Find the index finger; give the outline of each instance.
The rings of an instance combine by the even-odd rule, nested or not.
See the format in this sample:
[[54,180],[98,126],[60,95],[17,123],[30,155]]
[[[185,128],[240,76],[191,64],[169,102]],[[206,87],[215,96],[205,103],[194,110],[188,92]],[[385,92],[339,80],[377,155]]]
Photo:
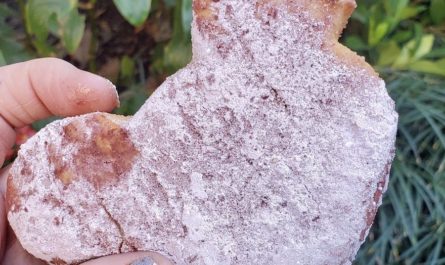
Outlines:
[[65,61],[53,58],[47,58],[45,59],[38,59],[22,63],[15,64],[0,68],[0,110],[0,114],[14,127],[19,127],[24,125],[51,115],[68,116],[95,111],[109,111],[116,107],[118,103],[117,93],[114,86],[107,80],[101,77],[78,69]]
[[53,115],[62,116],[71,116],[96,111],[110,111],[119,104],[116,90],[112,83],[101,77],[78,69],[72,65],[62,60],[51,58],[46,58],[0,67],[0,166],[3,162],[5,150],[13,145],[15,136],[13,129]]

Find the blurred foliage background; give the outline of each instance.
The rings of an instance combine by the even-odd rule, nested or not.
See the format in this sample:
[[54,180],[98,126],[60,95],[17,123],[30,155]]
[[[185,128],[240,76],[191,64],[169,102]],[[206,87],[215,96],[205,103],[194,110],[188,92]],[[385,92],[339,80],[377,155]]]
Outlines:
[[[445,0],[357,0],[358,7],[341,41],[367,59],[387,82],[388,90],[396,103],[400,118],[396,157],[392,170],[390,184],[370,235],[358,255],[355,264],[414,264],[445,264],[445,30]],[[119,89],[122,105],[116,112],[122,114],[133,114],[164,79],[188,63],[191,58],[190,25],[192,17],[191,0],[115,0],[111,1],[83,0],[1,0],[0,5],[0,66],[38,57],[51,56],[62,58],[81,68],[104,76],[116,83]],[[33,125],[38,130],[49,121],[45,121]]]

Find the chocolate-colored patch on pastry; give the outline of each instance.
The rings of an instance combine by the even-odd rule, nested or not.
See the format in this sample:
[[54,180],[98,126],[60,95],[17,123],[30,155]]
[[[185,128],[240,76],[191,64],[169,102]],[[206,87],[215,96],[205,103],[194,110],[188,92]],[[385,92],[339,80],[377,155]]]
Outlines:
[[[7,186],[6,207],[7,211],[16,212],[20,211],[22,208],[22,199],[24,198],[26,199],[27,194],[21,194],[19,190],[15,185],[17,184],[12,181],[13,177],[11,174],[8,175]],[[30,162],[26,161],[24,161],[22,167],[20,171],[20,174],[24,181],[30,182],[33,181],[32,169],[31,168]]]
[[205,32],[209,34],[210,38],[214,39],[218,36],[223,36],[229,33],[225,30],[217,23],[218,19],[217,11],[212,5],[213,2],[220,2],[215,0],[200,0],[198,1],[193,1],[193,8],[196,15],[196,22],[199,32]]
[[194,0],[195,16],[192,28],[194,57],[189,65],[166,80],[133,117],[127,120],[105,114],[91,114],[59,121],[42,130],[23,147],[10,171],[16,189],[22,203],[19,212],[8,212],[8,220],[25,250],[48,263],[58,258],[72,265],[81,261],[126,252],[155,250],[178,265],[287,264],[318,265],[350,265],[369,230],[387,184],[397,128],[397,114],[383,82],[364,61],[336,40],[355,4],[353,0]]
[[8,176],[7,187],[7,193],[8,191],[6,198],[6,207],[8,212],[16,212],[20,211],[21,207],[21,198],[18,193],[16,188],[13,183],[11,174]]
[[[122,176],[126,172],[131,168],[134,159],[139,153],[130,139],[129,140],[128,132],[102,114],[91,116],[91,117],[85,121],[85,124],[75,121],[63,127],[63,130],[65,134],[64,145],[72,145],[77,146],[78,150],[73,156],[75,169],[69,167],[56,152],[50,152],[50,161],[54,166],[54,172],[57,177],[63,184],[66,187],[78,178],[83,178],[90,182],[95,188],[99,190],[105,185],[111,185],[116,183]],[[89,137],[82,131],[84,126],[91,128],[91,134]]]
[[372,225],[378,210],[378,206],[380,205],[380,201],[385,190],[387,182],[387,178],[390,172],[392,161],[388,161],[388,162],[381,174],[381,179],[378,183],[373,197],[373,201],[371,201],[366,213],[366,228],[361,231],[360,236],[360,240],[362,241],[366,238],[366,234]]
[[67,140],[72,142],[76,141],[80,141],[83,139],[85,139],[85,133],[83,132],[81,123],[78,121],[74,121],[69,124],[63,127],[63,131],[65,136]]

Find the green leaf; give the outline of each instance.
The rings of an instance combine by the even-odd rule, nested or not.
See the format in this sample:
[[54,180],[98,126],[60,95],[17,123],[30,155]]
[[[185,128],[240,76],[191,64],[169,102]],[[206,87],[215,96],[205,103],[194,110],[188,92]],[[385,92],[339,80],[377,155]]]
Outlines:
[[409,69],[413,70],[414,71],[425,73],[435,74],[443,76],[445,76],[445,59],[444,59],[436,61],[424,60],[422,60],[418,61],[411,64],[410,63]]
[[389,41],[391,42],[383,43],[377,47],[377,49],[379,53],[379,58],[377,64],[377,65],[382,66],[392,65],[399,56],[401,52],[401,50],[397,43],[394,41]]
[[395,32],[393,36],[392,34],[391,40],[393,40],[399,43],[404,43],[408,41],[413,38],[413,32],[410,30],[399,30]]
[[346,46],[355,51],[361,51],[366,50],[368,49],[368,45],[358,36],[352,35],[353,36],[348,36],[346,37],[344,42]]
[[3,64],[10,64],[30,59],[29,51],[27,51],[19,40],[23,38],[25,35],[12,27],[7,23],[4,22],[18,17],[21,15],[18,12],[10,8],[5,4],[1,3],[0,6],[0,50],[2,53],[2,58]]
[[417,60],[423,57],[429,53],[430,53],[433,47],[434,42],[435,38],[434,35],[430,34],[426,35],[425,35],[421,38],[420,43],[414,55],[413,56],[413,60]]
[[74,54],[79,46],[83,36],[85,28],[85,16],[79,14],[77,10],[73,9],[68,16],[68,19],[61,23],[63,23],[60,34],[61,35],[64,46],[70,54]]
[[121,60],[120,71],[121,78],[125,79],[132,78],[135,72],[135,60],[125,55]]
[[59,24],[58,20],[57,15],[56,13],[53,13],[49,16],[47,24],[48,31],[54,35],[58,35],[59,33]]
[[434,22],[434,23],[439,24],[445,21],[445,0],[431,0],[430,10],[430,14],[432,19]]
[[400,69],[405,69],[412,63],[422,58],[432,51],[434,40],[434,35],[428,34],[429,35],[424,35],[414,39],[405,44],[397,59],[395,61],[393,67]]
[[123,17],[131,24],[136,27],[141,25],[145,22],[148,17],[151,6],[151,0],[113,0],[114,3]]
[[407,6],[402,10],[400,20],[406,20],[417,16],[418,14],[427,9],[426,7],[422,6]]
[[370,28],[369,37],[368,43],[372,46],[375,46],[385,37],[389,30],[390,26],[391,25],[387,22],[383,22],[376,24],[375,24],[374,20],[371,20]]
[[180,68],[184,67],[188,63],[190,62],[192,54],[191,49],[192,51],[190,40],[190,31],[188,32],[184,31],[183,22],[184,9],[182,5],[176,5],[174,10],[174,14],[173,29],[172,38],[167,45],[164,46],[163,52],[162,65],[164,69],[167,73],[171,74],[175,72]]
[[386,15],[387,19],[390,23],[389,24],[391,32],[400,22],[403,18],[403,14],[405,9],[408,5],[409,0],[387,0],[382,2],[384,6],[386,11]]
[[3,66],[7,64],[5,59],[1,50],[0,51],[0,66]]
[[440,49],[439,47],[434,49],[426,56],[424,57],[429,58],[436,59],[445,58],[445,47],[441,47]]
[[163,0],[164,4],[168,7],[171,8],[169,7],[173,7],[177,4],[177,0]]
[[399,69],[406,69],[406,67],[411,61],[412,51],[415,46],[415,41],[413,40],[409,42],[404,46],[399,54],[398,58],[395,61],[393,65],[394,68]]
[[192,0],[182,0],[182,6],[181,12],[182,16],[182,23],[184,31],[185,32],[190,32],[191,28],[192,18]]
[[409,1],[407,0],[385,0],[387,1],[383,1],[383,3],[385,7],[386,12],[389,14],[395,15],[397,16],[401,14],[406,6],[407,6]]
[[25,7],[25,12],[26,28],[29,34],[35,36],[33,43],[40,55],[48,56],[54,54],[54,49],[47,43],[47,39],[50,33],[51,33],[60,38],[64,46],[70,54],[74,53],[79,44],[84,32],[84,17],[79,14],[77,8],[78,0],[29,0]]
[[163,64],[167,72],[171,74],[175,72],[180,68],[183,67],[189,63],[192,57],[191,46],[189,43],[179,42],[171,42],[164,48],[164,59]]
[[66,17],[72,9],[76,7],[77,1],[73,0],[29,0],[26,5],[25,9],[26,22],[26,26],[29,33],[35,35],[35,37],[41,40],[46,40],[49,32],[48,27],[50,18],[55,16],[60,17]]
[[0,50],[2,51],[3,59],[5,60],[6,64],[11,64],[28,60],[32,58],[31,54],[26,50],[22,44],[17,42],[18,41],[12,38],[4,38],[0,36]]

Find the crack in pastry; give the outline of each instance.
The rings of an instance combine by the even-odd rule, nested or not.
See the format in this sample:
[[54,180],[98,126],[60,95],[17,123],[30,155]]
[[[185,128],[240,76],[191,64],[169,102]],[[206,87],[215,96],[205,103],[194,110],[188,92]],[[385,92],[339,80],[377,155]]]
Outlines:
[[383,82],[365,60],[337,42],[356,2],[349,0],[194,0],[193,59],[189,65],[166,80],[134,116],[126,119],[99,113],[70,118],[50,124],[23,146],[10,172],[8,183],[8,218],[22,245],[33,255],[54,265],[57,258],[69,264],[102,256],[137,250],[156,251],[178,265],[293,264],[309,265],[350,264],[367,235],[387,186],[394,148],[398,116]]

